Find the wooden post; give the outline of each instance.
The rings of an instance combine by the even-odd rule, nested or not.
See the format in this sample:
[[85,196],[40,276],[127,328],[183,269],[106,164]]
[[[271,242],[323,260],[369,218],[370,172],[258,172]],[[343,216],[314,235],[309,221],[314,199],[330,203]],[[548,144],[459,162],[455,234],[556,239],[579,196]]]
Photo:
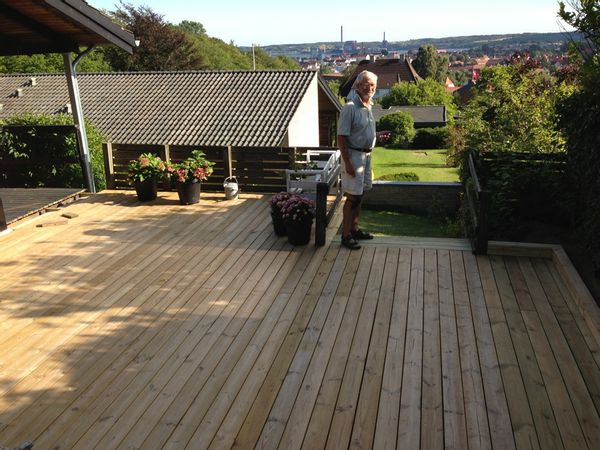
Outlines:
[[226,178],[229,177],[233,176],[232,159],[232,146],[230,145],[223,149],[224,172]]
[[113,157],[112,142],[102,143],[104,160],[105,171],[106,185],[108,189],[115,189],[115,183],[114,170]]
[[475,254],[487,254],[488,246],[489,218],[489,213],[491,198],[490,193],[484,190],[479,193],[479,218],[476,233],[476,239]]
[[328,183],[322,182],[317,184],[316,204],[315,221],[315,246],[321,246],[325,245],[327,221],[327,198],[329,191],[329,187]]
[[0,197],[0,231],[3,231],[7,229],[7,222],[3,206],[2,200]]
[[[168,174],[163,175],[162,185],[164,190],[169,191],[171,190],[171,181]],[[170,161],[170,145],[166,143],[163,147],[163,153],[162,157],[165,162]]]

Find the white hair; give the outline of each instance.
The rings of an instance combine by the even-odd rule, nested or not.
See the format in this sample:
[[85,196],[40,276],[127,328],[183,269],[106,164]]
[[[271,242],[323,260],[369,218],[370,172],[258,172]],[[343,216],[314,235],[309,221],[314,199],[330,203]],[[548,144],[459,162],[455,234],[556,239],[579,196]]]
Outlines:
[[365,70],[363,70],[358,74],[354,83],[353,82],[353,87],[355,87],[365,79],[373,81],[375,83],[377,83],[378,76],[373,73],[369,71]]

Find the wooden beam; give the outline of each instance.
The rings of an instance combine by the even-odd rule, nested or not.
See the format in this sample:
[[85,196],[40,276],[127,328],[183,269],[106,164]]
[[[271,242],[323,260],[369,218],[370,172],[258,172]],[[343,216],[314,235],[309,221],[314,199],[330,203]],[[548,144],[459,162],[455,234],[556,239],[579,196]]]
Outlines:
[[1,197],[0,200],[0,231],[3,231],[7,229],[7,222]]

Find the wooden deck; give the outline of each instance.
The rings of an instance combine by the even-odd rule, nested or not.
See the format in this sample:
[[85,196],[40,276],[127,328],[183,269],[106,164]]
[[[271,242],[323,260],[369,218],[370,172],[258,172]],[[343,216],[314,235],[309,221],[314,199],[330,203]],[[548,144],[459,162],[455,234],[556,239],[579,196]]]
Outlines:
[[[61,226],[36,228],[37,219],[21,225],[0,240],[0,445],[14,446],[31,439],[36,449],[154,448],[275,448],[530,449],[593,449],[600,443],[600,353],[596,306],[572,294],[577,277],[557,259],[522,256],[475,256],[458,241],[375,240],[356,252],[339,248],[339,235],[322,247],[294,248],[272,234],[266,198],[247,195],[231,202],[204,196],[199,205],[179,206],[173,193],[160,193],[156,202],[138,204],[133,193],[104,192],[71,204],[66,209],[79,215]],[[593,308],[585,318],[581,307]]]
[[8,224],[16,222],[30,216],[42,214],[50,208],[68,203],[79,198],[85,191],[85,189],[61,188],[0,188],[0,197],[3,203],[6,220]]

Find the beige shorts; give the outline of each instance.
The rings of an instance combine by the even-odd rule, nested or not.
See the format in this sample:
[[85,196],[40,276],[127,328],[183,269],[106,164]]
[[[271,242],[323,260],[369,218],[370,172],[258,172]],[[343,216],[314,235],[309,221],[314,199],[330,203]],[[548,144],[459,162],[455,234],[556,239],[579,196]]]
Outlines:
[[345,164],[342,158],[341,178],[342,190],[345,193],[353,195],[362,195],[365,189],[366,190],[372,189],[372,176],[371,153],[367,153],[352,149],[348,149],[350,159],[355,170],[355,177],[350,176],[346,173]]

